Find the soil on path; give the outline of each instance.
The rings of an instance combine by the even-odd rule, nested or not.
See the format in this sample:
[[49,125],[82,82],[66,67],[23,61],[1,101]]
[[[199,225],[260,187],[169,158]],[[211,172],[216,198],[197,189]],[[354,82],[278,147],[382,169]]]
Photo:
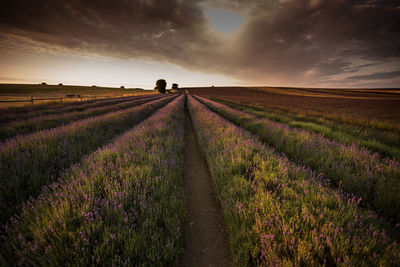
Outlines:
[[185,105],[185,112],[186,116],[185,125],[185,161],[184,166],[185,188],[185,192],[187,199],[187,215],[185,227],[185,253],[183,256],[183,265],[192,267],[201,266],[232,266],[227,236],[219,206],[214,193],[211,183],[211,178],[206,161],[203,159],[198,147],[189,113]]

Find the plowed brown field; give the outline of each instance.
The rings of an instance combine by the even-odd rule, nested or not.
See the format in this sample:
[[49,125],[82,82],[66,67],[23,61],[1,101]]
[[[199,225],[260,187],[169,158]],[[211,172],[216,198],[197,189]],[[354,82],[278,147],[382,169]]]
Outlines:
[[243,104],[261,107],[282,109],[287,111],[304,113],[311,112],[324,116],[351,117],[355,119],[362,119],[400,123],[400,90],[393,89],[383,90],[364,89],[366,90],[354,89],[314,89],[292,88],[269,88],[265,87],[259,88],[231,87],[207,87],[203,88],[186,88],[190,93],[206,97],[216,98]]

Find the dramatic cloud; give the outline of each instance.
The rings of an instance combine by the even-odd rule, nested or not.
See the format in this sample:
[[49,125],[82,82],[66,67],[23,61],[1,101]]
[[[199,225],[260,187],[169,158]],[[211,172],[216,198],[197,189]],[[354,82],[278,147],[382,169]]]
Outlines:
[[[11,0],[3,4],[0,14],[0,40],[8,40],[10,48],[13,39],[16,46],[22,43],[35,43],[79,53],[95,54],[130,59],[143,59],[152,61],[167,62],[189,69],[223,74],[256,84],[310,85],[329,84],[335,76],[342,75],[343,86],[348,80],[361,79],[395,79],[400,68],[400,3],[396,0],[229,0],[99,0],[95,1],[87,0]],[[230,36],[221,35],[215,31],[204,13],[206,6],[233,11],[245,17],[244,23]],[[385,63],[391,61],[390,68]],[[0,50],[6,48],[1,44]]]
[[2,8],[0,15],[0,29],[3,34],[26,37],[32,40],[46,44],[60,46],[64,48],[127,58],[141,58],[159,61],[189,61],[193,55],[204,55],[205,51],[212,49],[216,42],[215,37],[207,33],[207,22],[201,10],[192,1],[162,1],[140,0],[121,1],[107,0],[90,1],[34,0],[9,1],[6,8]]
[[400,33],[400,9],[394,5],[392,1],[371,1],[317,0],[307,1],[303,0],[289,1],[271,1],[263,6],[259,5],[252,10],[247,23],[238,37],[238,50],[243,51],[242,60],[249,72],[254,64],[259,75],[263,75],[263,71],[281,79],[288,77],[297,80],[303,80],[316,79],[343,72],[355,59],[378,61],[400,56],[400,41],[398,37]]
[[393,78],[400,77],[400,71],[395,71],[393,72],[385,72],[375,73],[367,75],[363,75],[353,76],[347,77],[347,79],[364,80],[374,80],[385,79],[389,79]]

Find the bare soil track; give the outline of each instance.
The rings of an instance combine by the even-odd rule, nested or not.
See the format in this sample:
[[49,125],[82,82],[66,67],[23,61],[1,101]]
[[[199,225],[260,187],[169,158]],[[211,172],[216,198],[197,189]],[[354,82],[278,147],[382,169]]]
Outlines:
[[231,266],[228,242],[228,238],[224,227],[222,215],[211,184],[211,178],[206,161],[203,159],[198,147],[189,113],[185,106],[186,121],[185,119],[185,163],[184,167],[185,185],[185,191],[187,198],[187,217],[184,231],[185,237],[185,253],[182,259],[183,266],[189,266],[193,267],[200,266]]

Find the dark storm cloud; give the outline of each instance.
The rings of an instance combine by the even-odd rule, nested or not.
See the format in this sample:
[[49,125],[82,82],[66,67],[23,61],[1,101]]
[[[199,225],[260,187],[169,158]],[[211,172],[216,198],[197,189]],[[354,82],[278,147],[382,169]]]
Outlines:
[[[238,50],[245,51],[242,57],[243,64],[249,68],[254,64],[258,66],[257,70],[261,70],[265,73],[270,73],[280,77],[290,76],[297,80],[323,77],[343,72],[353,58],[361,58],[365,60],[382,60],[400,56],[400,10],[394,1],[382,1],[306,0],[268,1],[267,5],[260,4],[252,9],[248,21],[238,38]],[[263,72],[258,73],[261,77]]]
[[[400,64],[400,6],[398,0],[203,0],[117,0],[100,0],[96,1],[84,0],[63,1],[59,0],[14,0],[4,4],[0,12],[0,34],[8,36],[22,36],[32,41],[68,49],[124,58],[139,58],[173,63],[189,69],[226,74],[240,79],[253,80],[257,83],[280,82],[288,82],[304,84],[321,81],[326,77],[343,73],[356,73],[360,69],[378,65],[390,60]],[[203,12],[204,5],[228,9],[245,16],[245,21],[233,37],[225,38],[210,30],[210,25]],[[374,69],[375,73],[389,72],[394,70]],[[353,67],[356,60],[363,60],[363,64]]]
[[74,0],[70,1],[56,0],[18,0],[9,2],[0,12],[0,28],[2,33],[27,37],[31,39],[45,44],[61,46],[66,48],[127,58],[145,58],[160,61],[166,60],[181,61],[188,60],[191,54],[200,53],[205,49],[214,45],[214,37],[206,34],[206,20],[201,11],[193,1],[167,0],[163,1],[141,0],[99,0],[95,1],[87,0]]
[[388,79],[400,77],[400,71],[394,71],[392,72],[385,72],[375,73],[367,75],[363,75],[353,76],[347,77],[347,79],[364,80],[371,80]]

